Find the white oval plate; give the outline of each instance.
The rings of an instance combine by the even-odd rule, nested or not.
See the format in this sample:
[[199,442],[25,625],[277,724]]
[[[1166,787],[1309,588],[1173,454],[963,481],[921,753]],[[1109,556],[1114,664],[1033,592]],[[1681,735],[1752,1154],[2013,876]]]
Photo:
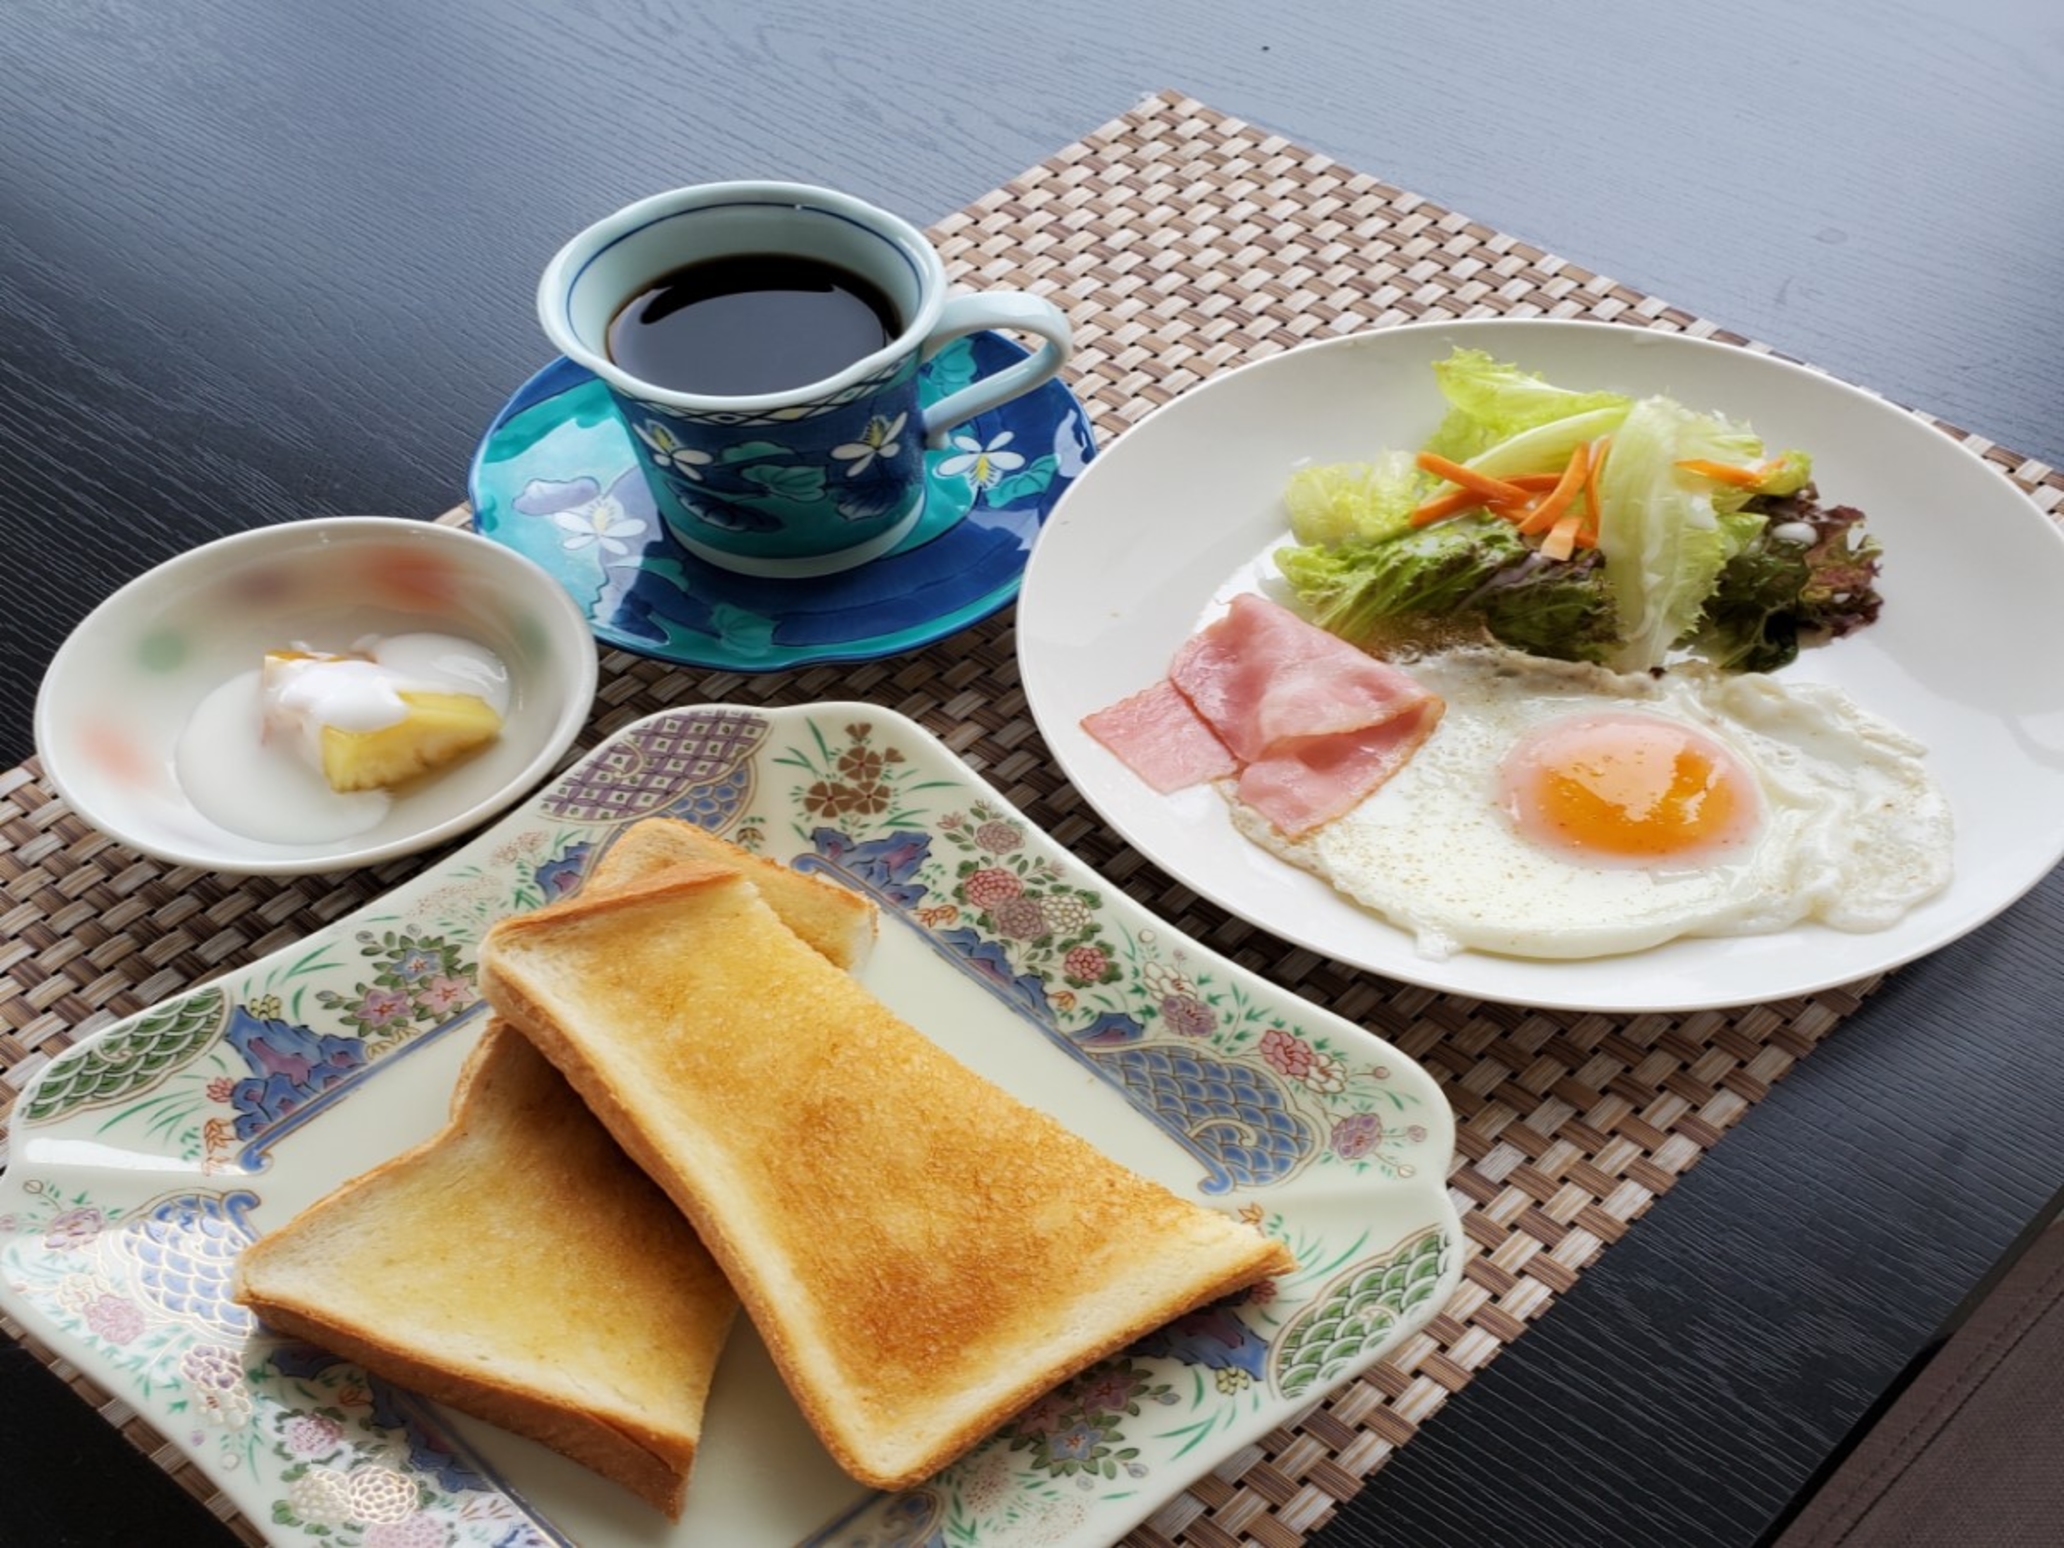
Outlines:
[[[1219,376],[1141,421],[1092,464],[1049,522],[1023,581],[1018,626],[1023,683],[1040,729],[1072,783],[1145,857],[1224,908],[1289,941],[1395,979],[1484,999],[1597,1011],[1675,1010],[1768,1002],[1854,981],[1912,960],[1967,933],[2022,896],[2064,852],[2064,534],[2006,478],[1947,435],[1878,397],[1805,368],[1740,348],[1618,324],[1506,319],[1417,324],[1308,345]],[[1418,956],[1410,936],[1240,837],[1209,787],[1158,796],[1080,729],[1080,718],[1159,679],[1176,648],[1238,590],[1253,589],[1263,555],[1284,536],[1283,486],[1294,468],[1420,444],[1444,409],[1430,366],[1458,345],[1479,348],[1566,387],[1658,393],[1751,422],[1768,444],[1809,451],[1823,500],[1861,507],[1885,551],[1882,619],[1857,635],[1806,652],[1782,677],[1830,683],[1928,745],[1930,768],[1949,795],[1957,822],[1954,881],[1886,931],[1856,935],[1808,925],[1765,936],[1685,939],[1635,954],[1584,961],[1538,961],[1467,952],[1441,962]]]

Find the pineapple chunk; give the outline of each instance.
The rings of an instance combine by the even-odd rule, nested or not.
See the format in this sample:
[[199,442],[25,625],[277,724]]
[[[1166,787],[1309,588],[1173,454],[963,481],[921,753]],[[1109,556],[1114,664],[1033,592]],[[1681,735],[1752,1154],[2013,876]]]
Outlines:
[[327,724],[321,731],[321,768],[332,789],[344,793],[394,786],[448,764],[488,744],[499,735],[503,719],[485,700],[470,694],[404,690],[398,695],[408,708],[403,720],[372,731],[349,731]]

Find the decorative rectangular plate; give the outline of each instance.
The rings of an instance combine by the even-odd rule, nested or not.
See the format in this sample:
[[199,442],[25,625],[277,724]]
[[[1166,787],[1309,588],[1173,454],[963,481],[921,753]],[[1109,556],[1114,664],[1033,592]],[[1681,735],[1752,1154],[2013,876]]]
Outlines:
[[[1183,938],[1069,858],[916,724],[872,705],[834,704],[770,711],[711,706],[667,712],[629,726],[493,830],[374,906],[256,964],[168,1001],[62,1053],[21,1096],[0,1203],[0,1303],[189,1454],[275,1540],[373,1548],[772,1541],[848,1544],[1109,1543],[1222,1459],[1295,1416],[1425,1323],[1455,1288],[1465,1251],[1444,1182],[1454,1133],[1447,1103],[1427,1073],[1392,1047]],[[1189,1315],[1061,1386],[952,1468],[904,1495],[871,1496],[837,1471],[801,1418],[749,1326],[735,1334],[718,1373],[686,1514],[675,1527],[625,1492],[535,1444],[421,1401],[316,1348],[269,1334],[226,1295],[237,1252],[339,1183],[438,1130],[458,1066],[485,1019],[474,978],[476,944],[494,919],[572,892],[625,824],[658,813],[687,818],[864,893],[883,909],[882,939],[862,978],[908,1022],[1130,1166],[1284,1239],[1299,1259],[1296,1274]]]

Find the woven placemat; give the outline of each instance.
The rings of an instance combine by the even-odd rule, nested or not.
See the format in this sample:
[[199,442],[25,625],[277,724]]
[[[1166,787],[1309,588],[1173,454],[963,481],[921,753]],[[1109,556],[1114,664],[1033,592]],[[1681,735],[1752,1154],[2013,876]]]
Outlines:
[[[1537,1011],[1465,1000],[1344,969],[1229,916],[1156,870],[1117,839],[1055,770],[1026,708],[1009,612],[930,649],[894,660],[755,676],[685,669],[610,652],[584,747],[660,707],[715,701],[785,706],[829,698],[868,698],[925,723],[1024,812],[1150,909],[1219,951],[1396,1042],[1441,1081],[1459,1117],[1459,1154],[1450,1180],[1473,1256],[1455,1299],[1394,1357],[1197,1483],[1127,1539],[1138,1545],[1294,1544],[1320,1525],[1453,1393],[1527,1327],[1798,1059],[1836,1028],[1875,983],[1745,1010],[1627,1017]],[[1616,321],[1764,347],[1174,93],[1157,96],[932,229],[955,279],[1044,292],[1069,312],[1078,343],[1070,374],[1103,440],[1216,371],[1317,338],[1429,317],[1554,316]],[[164,866],[112,845],[74,815],[29,764],[0,776],[0,1121],[26,1077],[69,1043],[200,979],[265,955],[379,896],[425,863],[420,858],[337,878],[235,878]],[[260,1537],[204,1475],[127,1408],[28,1340],[86,1399],[250,1542]],[[2064,500],[2064,476],[1948,427],[2053,513]]]

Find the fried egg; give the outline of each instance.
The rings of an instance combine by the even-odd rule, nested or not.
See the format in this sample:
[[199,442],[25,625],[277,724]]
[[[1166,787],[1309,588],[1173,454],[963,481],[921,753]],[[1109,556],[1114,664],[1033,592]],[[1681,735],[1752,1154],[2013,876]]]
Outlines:
[[1659,678],[1467,648],[1411,664],[1412,675],[1447,702],[1440,727],[1402,770],[1353,810],[1294,841],[1234,803],[1240,830],[1416,936],[1418,951],[1437,960],[1466,949],[1537,958],[1581,958],[1637,951],[1680,936],[1766,933],[1811,920],[1845,931],[1882,930],[1949,882],[1953,824],[1947,799],[1923,766],[1924,748],[1831,687],[1685,666]]

